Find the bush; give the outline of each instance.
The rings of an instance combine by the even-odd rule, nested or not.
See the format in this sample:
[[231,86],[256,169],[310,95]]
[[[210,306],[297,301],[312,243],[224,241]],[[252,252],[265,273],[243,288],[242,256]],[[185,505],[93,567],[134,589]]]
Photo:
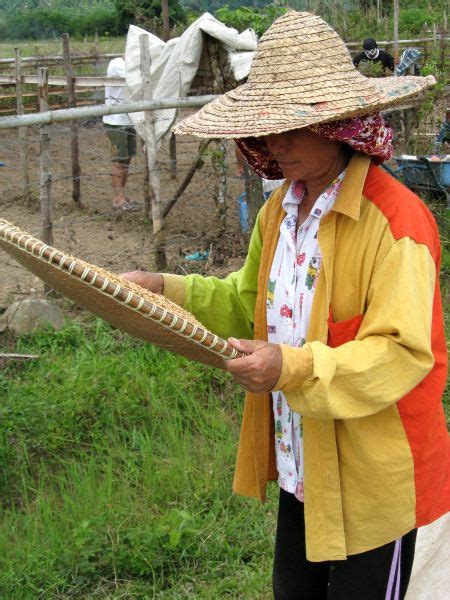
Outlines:
[[399,17],[399,30],[411,33],[412,34],[418,34],[423,33],[424,27],[438,21],[437,20],[437,16],[430,11],[430,10],[418,8],[411,8],[407,9],[401,9]]
[[226,4],[225,6],[217,10],[215,14],[218,19],[228,26],[236,29],[240,31],[250,28],[254,29],[258,36],[263,34],[271,25],[275,19],[287,12],[288,9],[280,6],[272,5],[267,6],[261,9],[256,9],[248,7],[243,7],[231,10]]
[[101,35],[108,33],[114,35],[119,34],[119,26],[118,13],[114,7],[96,5],[79,13],[71,9],[57,9],[43,6],[19,12],[9,17],[4,28],[0,20],[0,33],[11,39],[37,39],[46,38],[66,32],[74,36],[91,35],[97,33]]

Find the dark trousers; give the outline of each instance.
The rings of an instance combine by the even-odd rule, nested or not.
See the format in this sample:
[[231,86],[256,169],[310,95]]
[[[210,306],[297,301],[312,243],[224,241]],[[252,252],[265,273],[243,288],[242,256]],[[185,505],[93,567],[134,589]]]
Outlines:
[[344,561],[311,562],[306,559],[304,515],[304,505],[296,499],[293,494],[280,490],[280,494],[273,574],[273,587],[275,600],[399,600],[404,598],[407,589],[412,568],[417,530],[411,531],[399,540],[360,554],[350,556]]

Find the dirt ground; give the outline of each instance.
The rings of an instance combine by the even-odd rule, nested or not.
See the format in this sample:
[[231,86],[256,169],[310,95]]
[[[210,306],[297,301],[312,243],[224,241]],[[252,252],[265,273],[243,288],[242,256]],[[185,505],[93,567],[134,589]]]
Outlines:
[[[152,228],[144,214],[144,157],[141,147],[132,162],[127,187],[128,197],[140,205],[137,212],[119,214],[111,208],[111,168],[109,144],[101,122],[81,124],[79,131],[82,209],[75,206],[72,197],[70,131],[68,126],[60,125],[51,128],[52,187],[51,192],[54,210],[54,247],[117,273],[135,269],[149,269],[153,246]],[[179,273],[208,270],[222,274],[240,266],[248,240],[240,231],[237,199],[243,190],[244,182],[236,177],[233,147],[229,142],[230,164],[227,181],[227,211],[225,232],[218,238],[219,227],[215,202],[215,189],[217,178],[209,155],[165,221],[165,240],[168,271]],[[32,192],[31,205],[27,204],[23,196],[23,177],[20,165],[20,152],[17,129],[3,130],[1,134],[0,161],[6,163],[0,170],[0,216],[37,237],[41,237],[41,221],[39,197],[39,129],[34,127],[28,130],[29,173]],[[43,284],[2,251],[1,260],[0,312],[16,300],[31,294],[42,294]],[[164,202],[170,199],[196,157],[198,141],[185,138],[177,138],[177,178],[171,180],[168,144],[162,146],[159,157],[161,172],[161,197]],[[183,256],[210,249],[210,259],[207,263],[186,260]]]

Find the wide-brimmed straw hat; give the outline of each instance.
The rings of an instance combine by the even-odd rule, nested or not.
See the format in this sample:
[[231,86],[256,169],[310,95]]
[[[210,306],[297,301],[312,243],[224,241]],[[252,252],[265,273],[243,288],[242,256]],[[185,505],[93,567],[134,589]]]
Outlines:
[[232,138],[257,137],[351,117],[369,114],[404,102],[435,83],[434,77],[402,77],[368,78],[361,74],[354,66],[349,52],[340,36],[319,16],[305,12],[290,11],[276,20],[261,38],[256,51],[247,83],[242,85],[204,106],[200,111],[176,124],[173,131],[178,134],[189,134],[206,138]]
[[206,329],[190,314],[174,303],[141,287],[100,268],[73,257],[67,255],[5,221],[0,219],[0,246],[28,270],[36,275],[54,289],[87,310],[133,336],[194,360],[223,369],[224,360],[242,356],[226,342]]

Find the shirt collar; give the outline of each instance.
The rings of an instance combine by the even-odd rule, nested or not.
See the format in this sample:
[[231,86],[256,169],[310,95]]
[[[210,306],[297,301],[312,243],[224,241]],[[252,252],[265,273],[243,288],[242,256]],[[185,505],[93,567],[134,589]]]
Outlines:
[[341,186],[334,204],[332,210],[346,215],[356,220],[359,220],[360,214],[361,199],[366,178],[371,162],[370,156],[355,151],[347,167],[346,174]]
[[[347,169],[344,169],[330,184],[320,195],[312,207],[308,217],[309,218],[313,217],[319,219],[325,215],[332,207],[335,201],[344,180]],[[283,199],[282,204],[284,211],[289,215],[298,215],[298,207],[302,202],[305,191],[305,185],[303,181],[293,181],[290,185]]]

